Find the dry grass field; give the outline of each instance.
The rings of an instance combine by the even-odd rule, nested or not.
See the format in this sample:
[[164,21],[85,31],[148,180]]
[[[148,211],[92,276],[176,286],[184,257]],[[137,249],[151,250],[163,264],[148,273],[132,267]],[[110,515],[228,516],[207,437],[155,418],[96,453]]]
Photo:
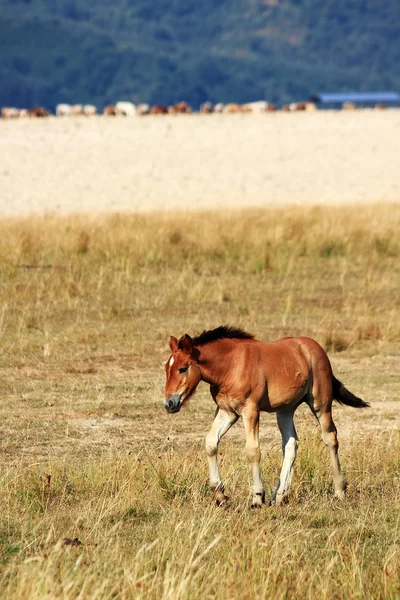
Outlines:
[[[261,598],[394,599],[400,597],[400,237],[399,110],[290,115],[168,117],[157,119],[94,119],[0,122],[0,390],[1,394],[0,577],[1,599],[193,600],[251,600]],[[298,333],[316,338],[328,351],[337,377],[372,406],[363,412],[334,405],[342,463],[349,487],[343,503],[333,499],[329,461],[313,416],[301,407],[295,417],[300,443],[289,505],[251,511],[251,476],[244,449],[244,430],[239,421],[221,442],[221,470],[231,502],[225,509],[215,507],[207,486],[208,471],[203,445],[215,409],[205,384],[179,415],[167,415],[162,407],[165,363],[170,335],[194,334],[225,323],[242,327],[265,340]],[[280,438],[274,415],[263,415],[261,424],[262,470],[267,494],[274,490],[281,464]]]
[[[378,204],[365,206],[291,207],[205,213],[125,214],[4,218],[0,221],[0,388],[1,394],[0,581],[1,599],[179,599],[398,598],[400,594],[400,313],[400,204]],[[350,390],[372,403],[370,409],[359,411],[335,405],[334,414],[339,433],[341,460],[349,486],[344,502],[333,500],[328,456],[311,413],[300,407],[296,420],[300,441],[290,503],[282,508],[250,509],[250,472],[244,450],[244,431],[239,421],[221,443],[221,468],[231,502],[227,509],[215,507],[207,488],[207,464],[202,442],[213,418],[213,404],[205,384],[179,415],[167,415],[161,405],[169,335],[194,334],[224,323],[240,326],[265,340],[302,333],[316,338],[329,352],[336,374]],[[264,415],[261,422],[262,470],[267,493],[275,486],[281,463],[280,439],[273,415]]]

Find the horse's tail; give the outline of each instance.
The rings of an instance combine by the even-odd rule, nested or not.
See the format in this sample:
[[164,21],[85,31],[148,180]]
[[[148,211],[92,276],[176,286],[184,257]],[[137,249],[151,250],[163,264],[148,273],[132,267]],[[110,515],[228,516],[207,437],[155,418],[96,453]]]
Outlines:
[[369,407],[370,404],[352,394],[343,384],[332,375],[333,396],[336,401],[342,404],[356,408],[362,408]]

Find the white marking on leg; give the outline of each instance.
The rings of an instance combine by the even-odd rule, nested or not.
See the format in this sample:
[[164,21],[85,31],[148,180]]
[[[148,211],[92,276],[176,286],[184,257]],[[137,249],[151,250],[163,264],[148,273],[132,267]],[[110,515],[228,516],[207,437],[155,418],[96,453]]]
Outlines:
[[219,488],[223,490],[222,482],[219,470],[217,457],[219,442],[222,437],[238,419],[237,415],[222,410],[218,410],[210,430],[206,437],[206,450],[208,461],[210,486],[212,489]]
[[174,363],[174,357],[171,357],[169,364],[169,365],[171,368]]
[[251,462],[251,466],[253,481],[253,503],[262,503],[264,499],[264,488],[263,483],[261,477],[260,462],[259,460],[256,462]]
[[294,412],[283,412],[281,413],[277,413],[277,421],[282,437],[282,442],[283,460],[280,477],[276,490],[273,496],[272,501],[278,504],[282,502],[288,495],[291,483],[293,472],[293,465],[296,457],[298,442],[298,440],[293,421]]
[[259,413],[253,409],[249,409],[249,411],[243,411],[242,415],[245,428],[246,438],[246,450],[252,473],[253,483],[253,497],[252,506],[254,507],[261,506],[264,502],[265,495],[264,488],[261,477],[260,466],[261,454],[259,444]]

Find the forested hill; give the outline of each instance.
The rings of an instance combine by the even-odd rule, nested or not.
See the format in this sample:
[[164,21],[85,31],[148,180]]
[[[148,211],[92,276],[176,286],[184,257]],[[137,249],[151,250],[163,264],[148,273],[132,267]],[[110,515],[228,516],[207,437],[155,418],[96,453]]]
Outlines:
[[330,91],[365,91],[400,90],[400,0],[111,0],[0,0],[0,105],[28,106],[40,104],[52,109],[57,102],[89,102],[101,106],[120,99],[167,104],[184,99],[197,107],[202,101],[241,102],[264,99],[277,103],[303,99],[313,92]]

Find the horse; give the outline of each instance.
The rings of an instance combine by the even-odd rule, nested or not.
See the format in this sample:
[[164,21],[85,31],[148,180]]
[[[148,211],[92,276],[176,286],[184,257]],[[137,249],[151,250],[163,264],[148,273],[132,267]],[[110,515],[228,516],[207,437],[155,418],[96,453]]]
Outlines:
[[169,345],[172,353],[165,364],[166,379],[164,407],[168,413],[177,413],[189,401],[201,380],[210,385],[211,396],[216,404],[216,410],[212,426],[206,437],[205,447],[208,460],[210,486],[218,506],[228,501],[219,470],[217,456],[220,439],[241,416],[245,427],[247,457],[251,466],[253,481],[252,508],[258,508],[265,504],[265,492],[260,472],[259,423],[260,411],[275,412],[282,439],[283,461],[279,481],[269,504],[278,505],[287,502],[298,443],[298,439],[294,424],[294,414],[300,404],[307,403],[320,425],[323,441],[329,451],[333,474],[335,496],[342,499],[347,486],[343,477],[339,460],[337,432],[332,416],[332,400],[356,408],[369,407],[368,403],[352,394],[333,374],[329,359],[323,348],[313,339],[306,337],[286,337],[270,342],[263,342],[241,329],[225,325],[206,331],[192,339],[187,333],[178,339],[171,335]]

